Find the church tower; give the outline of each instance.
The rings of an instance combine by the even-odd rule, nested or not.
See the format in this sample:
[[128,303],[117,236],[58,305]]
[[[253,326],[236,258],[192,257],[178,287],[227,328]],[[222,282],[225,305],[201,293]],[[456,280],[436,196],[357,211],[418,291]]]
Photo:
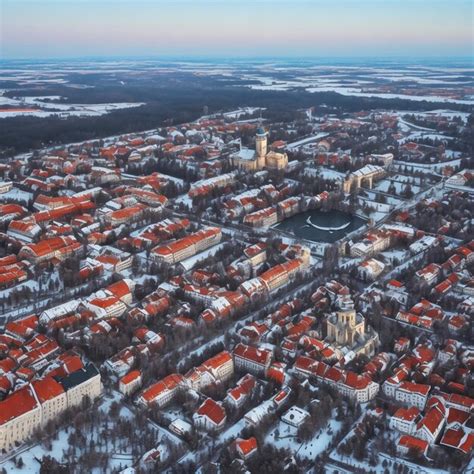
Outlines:
[[256,132],[256,149],[257,165],[257,169],[261,169],[265,167],[266,162],[267,148],[267,134],[263,128],[264,127],[259,127]]

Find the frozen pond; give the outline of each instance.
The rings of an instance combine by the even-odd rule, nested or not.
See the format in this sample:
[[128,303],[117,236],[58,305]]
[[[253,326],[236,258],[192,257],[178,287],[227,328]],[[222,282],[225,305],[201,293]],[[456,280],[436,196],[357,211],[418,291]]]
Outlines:
[[316,242],[321,242],[332,243],[342,238],[362,226],[366,221],[356,216],[339,211],[331,211],[327,212],[316,210],[295,215],[278,224],[276,228],[292,233],[297,237]]

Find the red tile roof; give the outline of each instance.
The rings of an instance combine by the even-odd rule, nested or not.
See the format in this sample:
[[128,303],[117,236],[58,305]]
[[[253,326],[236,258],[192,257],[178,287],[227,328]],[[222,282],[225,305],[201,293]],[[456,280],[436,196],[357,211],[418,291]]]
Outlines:
[[147,388],[142,394],[143,399],[148,403],[151,403],[164,392],[168,390],[172,390],[176,389],[179,385],[183,383],[184,379],[183,375],[176,374],[172,374],[167,376],[158,382]]
[[35,381],[32,384],[41,404],[56,397],[64,393],[64,390],[61,384],[58,383],[53,377],[47,377],[41,380]]
[[245,457],[249,456],[252,452],[256,451],[258,447],[256,438],[254,437],[250,437],[252,438],[244,439],[239,438],[235,441],[235,445],[237,450],[239,454],[245,458]]
[[430,408],[421,421],[418,423],[417,428],[419,429],[424,428],[430,433],[434,436],[442,426],[444,422],[444,413],[436,406],[432,406],[434,407]]
[[4,358],[6,359],[0,360],[0,373],[6,373],[11,371],[17,365],[15,361],[13,359],[9,358]]
[[401,407],[403,408],[399,408],[394,414],[393,417],[405,420],[406,421],[414,421],[420,414],[420,412],[418,408],[414,407],[407,408]]
[[407,381],[402,381],[399,388],[400,389],[413,393],[415,393],[426,396],[429,392],[431,387],[429,385],[419,384]]
[[76,245],[81,246],[74,237],[68,236],[63,237],[56,237],[49,239],[43,240],[35,244],[30,244],[24,247],[28,248],[37,256],[43,256],[47,255],[71,245]]
[[121,280],[114,283],[113,283],[106,288],[109,291],[117,298],[121,299],[125,296],[131,293],[130,288],[128,284],[125,280]]
[[228,396],[237,401],[246,396],[252,391],[256,384],[256,379],[252,375],[248,374],[239,380],[236,386],[228,391]]
[[207,417],[210,421],[216,425],[218,425],[226,418],[226,413],[223,407],[218,403],[211,398],[207,398],[204,402],[198,409],[196,413],[201,416]]
[[442,445],[457,449],[461,451],[466,454],[470,453],[474,446],[474,433],[469,433],[465,432],[462,428],[456,429],[451,428],[446,430],[440,442]]
[[469,419],[470,417],[470,413],[454,408],[449,408],[447,420],[447,424],[458,423],[462,424],[466,423]]
[[132,370],[132,371],[125,375],[120,379],[120,382],[125,385],[126,385],[134,381],[138,378],[141,377],[141,373],[140,370]]
[[424,452],[427,450],[429,445],[427,441],[408,435],[402,435],[398,441],[398,445],[401,446],[405,447],[409,449],[415,449],[419,451]]
[[234,349],[233,353],[235,357],[240,357],[249,360],[258,364],[264,365],[268,364],[270,360],[272,355],[271,351],[264,349],[260,349],[250,346],[242,344],[238,344]]
[[0,402],[0,426],[10,421],[15,418],[24,414],[36,408],[38,404],[33,394],[30,386],[25,386],[9,396],[4,400]]
[[449,403],[456,405],[465,407],[471,410],[474,409],[474,399],[467,396],[461,395],[454,393],[452,393],[446,397]]

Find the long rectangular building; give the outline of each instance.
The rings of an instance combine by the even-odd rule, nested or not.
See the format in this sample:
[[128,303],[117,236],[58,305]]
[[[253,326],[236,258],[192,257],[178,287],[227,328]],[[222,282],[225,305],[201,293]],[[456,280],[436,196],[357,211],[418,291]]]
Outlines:
[[102,394],[102,384],[100,375],[96,367],[89,363],[84,367],[63,377],[50,376],[27,385],[14,392],[4,400],[0,402],[0,450],[8,451],[14,447],[16,443],[22,443],[32,435],[35,431],[60,414],[67,408],[79,406],[86,396],[92,401]]
[[152,254],[158,261],[162,261],[171,264],[177,263],[198,253],[220,242],[222,237],[221,229],[216,227],[208,227],[185,237],[168,244],[162,245],[153,249]]

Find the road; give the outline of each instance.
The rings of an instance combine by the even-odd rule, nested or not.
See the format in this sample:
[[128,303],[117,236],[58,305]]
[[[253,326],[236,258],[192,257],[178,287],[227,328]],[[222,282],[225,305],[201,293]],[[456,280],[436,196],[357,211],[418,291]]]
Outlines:
[[[290,300],[299,297],[304,296],[306,291],[318,280],[312,275],[307,279],[311,280],[303,283],[294,289],[287,291],[281,296],[276,299],[266,303],[263,307],[255,310],[246,316],[233,322],[232,324],[225,328],[224,332],[233,335],[237,334],[237,326],[248,324],[259,319],[258,316],[262,309],[265,309],[266,313],[270,314],[278,309],[281,305]],[[187,352],[188,356],[202,352],[205,348],[224,341],[224,333],[200,344],[200,345],[193,349],[191,348]],[[177,366],[178,370],[183,367],[183,360]]]

